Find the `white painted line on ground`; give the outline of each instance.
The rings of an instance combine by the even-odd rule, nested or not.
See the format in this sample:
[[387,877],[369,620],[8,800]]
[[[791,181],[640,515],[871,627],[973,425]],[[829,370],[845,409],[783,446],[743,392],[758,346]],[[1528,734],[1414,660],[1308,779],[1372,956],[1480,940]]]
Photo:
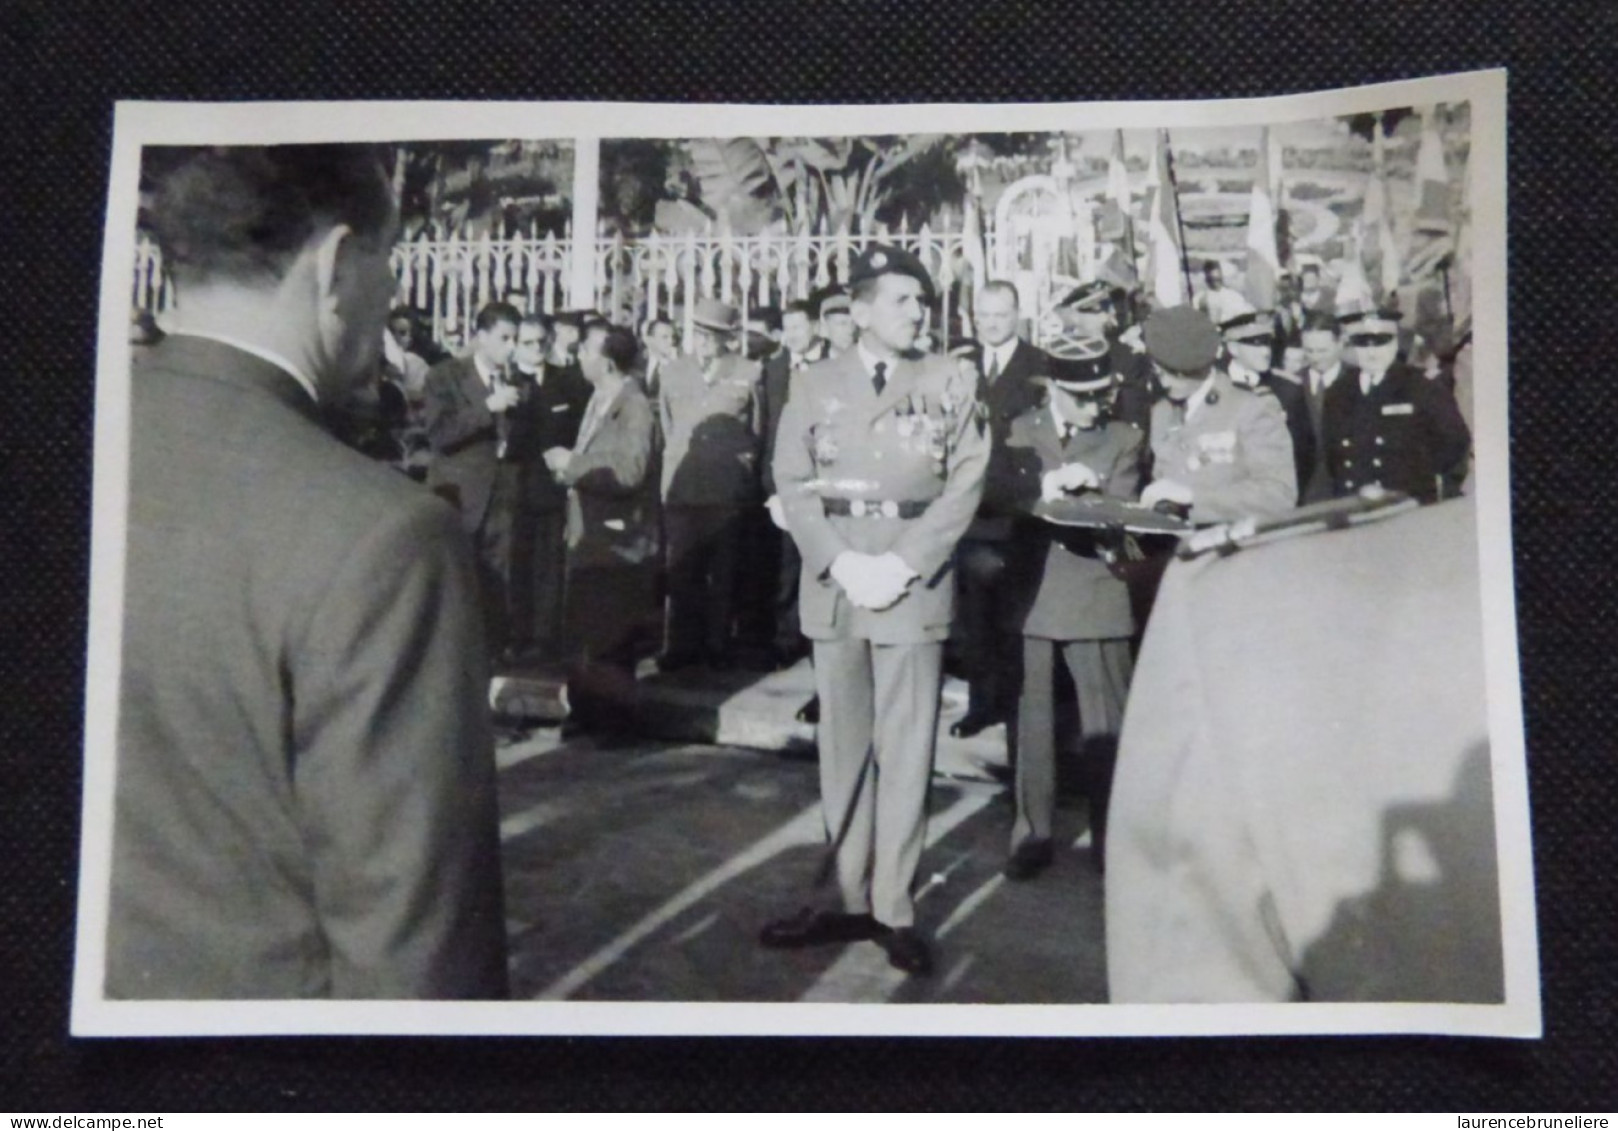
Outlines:
[[996,874],[962,901],[938,929],[935,937],[943,939],[972,914],[1005,883],[1003,874]]
[[498,771],[504,771],[535,758],[562,749],[565,745],[554,732],[543,734],[537,734],[518,742],[496,749],[496,763]]
[[566,1000],[625,955],[629,950],[730,881],[788,849],[820,843],[824,837],[824,823],[818,801],[778,829],[691,884],[536,995],[536,1000]]
[[500,834],[502,841],[507,841],[532,831],[566,814],[569,810],[568,806],[556,801],[542,801],[502,820],[500,827]]
[[719,914],[714,911],[702,919],[696,924],[674,937],[673,941],[676,945],[686,943],[699,936],[713,926],[719,920]]
[[[889,965],[884,951],[873,942],[846,947],[836,960],[798,1000],[806,1002],[845,1002],[874,1003],[889,1000],[908,976]],[[928,820],[926,848],[930,849],[964,821],[985,807],[994,795],[994,791],[966,791],[948,810]],[[918,901],[943,887],[942,878],[935,877],[917,894]]]

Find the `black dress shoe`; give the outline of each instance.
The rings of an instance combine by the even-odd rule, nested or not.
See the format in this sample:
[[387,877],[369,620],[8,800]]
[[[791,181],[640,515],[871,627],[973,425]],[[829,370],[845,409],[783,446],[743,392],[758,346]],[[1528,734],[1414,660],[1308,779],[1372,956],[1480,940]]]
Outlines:
[[1003,873],[1007,879],[1014,881],[1026,881],[1034,878],[1050,866],[1055,858],[1051,841],[1047,839],[1030,839],[1019,844],[1004,867]]
[[769,923],[760,931],[759,942],[765,949],[796,949],[866,940],[885,934],[888,930],[867,913],[816,911],[806,908],[792,916]]
[[921,977],[929,976],[933,971],[933,960],[929,944],[912,928],[905,927],[892,930],[877,937],[876,941],[887,954],[890,965],[910,975]]
[[950,726],[949,732],[952,737],[961,738],[969,738],[1003,721],[992,713],[969,711],[966,715]]
[[813,725],[819,724],[820,718],[820,701],[818,695],[814,695],[795,713],[797,721]]

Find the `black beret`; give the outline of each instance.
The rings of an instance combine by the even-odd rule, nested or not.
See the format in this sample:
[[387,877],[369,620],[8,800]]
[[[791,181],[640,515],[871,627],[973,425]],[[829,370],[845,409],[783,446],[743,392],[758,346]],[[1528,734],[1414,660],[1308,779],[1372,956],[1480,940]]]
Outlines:
[[1186,304],[1154,311],[1148,318],[1143,329],[1144,343],[1152,359],[1171,372],[1194,373],[1210,367],[1219,353],[1221,339],[1211,320],[1201,311]]
[[891,274],[907,275],[917,280],[921,285],[926,301],[930,303],[934,296],[933,284],[929,274],[919,258],[904,249],[884,244],[870,244],[851,264],[848,283],[851,289],[868,280]]

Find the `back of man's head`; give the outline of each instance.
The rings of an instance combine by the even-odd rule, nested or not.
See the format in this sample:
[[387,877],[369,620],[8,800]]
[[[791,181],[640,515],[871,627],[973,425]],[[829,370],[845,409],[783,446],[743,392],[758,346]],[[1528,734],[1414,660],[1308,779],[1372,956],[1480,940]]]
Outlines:
[[366,145],[292,145],[284,146],[154,147],[146,151],[154,187],[147,214],[168,268],[183,287],[187,281],[273,287],[302,249],[321,232],[343,224],[361,238],[389,240],[395,215],[390,188],[377,149]]

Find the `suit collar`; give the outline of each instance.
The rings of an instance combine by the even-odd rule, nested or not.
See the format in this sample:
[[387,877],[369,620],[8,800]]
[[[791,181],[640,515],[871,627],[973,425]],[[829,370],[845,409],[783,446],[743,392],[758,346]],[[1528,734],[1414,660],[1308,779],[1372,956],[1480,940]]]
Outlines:
[[321,421],[320,409],[309,389],[291,372],[257,352],[245,349],[232,342],[196,334],[176,333],[168,336],[152,350],[142,362],[143,367],[166,370],[218,381],[268,394],[312,420]]

